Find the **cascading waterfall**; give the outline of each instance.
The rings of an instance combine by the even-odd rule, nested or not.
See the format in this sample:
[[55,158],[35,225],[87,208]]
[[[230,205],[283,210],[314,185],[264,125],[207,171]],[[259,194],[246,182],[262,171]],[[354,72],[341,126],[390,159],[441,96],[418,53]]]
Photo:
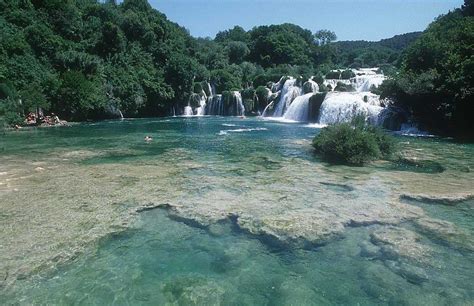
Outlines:
[[189,105],[185,107],[184,110],[184,116],[193,116],[194,114],[191,106]]
[[199,102],[200,106],[197,108],[196,109],[196,114],[197,116],[201,116],[205,115],[206,100],[207,100],[205,95],[203,95],[200,100]]
[[[378,116],[383,109],[378,102],[377,105],[378,98],[374,97],[375,95],[369,93],[349,92],[329,92],[321,105],[320,111],[319,124],[333,124],[343,122],[350,122],[355,116],[362,115],[372,124],[376,124]],[[368,95],[373,95],[369,100]]]
[[[369,91],[374,87],[378,87],[386,77],[375,68],[352,70],[355,76],[349,79],[328,79],[323,81],[326,86],[330,85],[331,89],[327,94],[319,93],[319,85],[311,78],[305,81],[284,75],[278,82],[271,85],[271,89],[267,88],[267,105],[262,113],[262,117],[272,117],[291,121],[306,122],[316,122],[322,124],[332,124],[340,122],[348,122],[358,115],[363,115],[368,122],[375,124],[379,122],[378,118],[384,108],[378,96]],[[184,109],[184,116],[200,116],[207,115],[230,116],[242,116],[246,113],[240,91],[225,92],[216,95],[214,84],[207,83],[201,83],[204,89],[200,94],[192,94],[187,105]],[[344,90],[356,90],[352,92],[333,91],[339,83],[352,86]]]
[[288,109],[285,113],[283,117],[283,118],[288,120],[305,122],[308,121],[309,117],[309,99],[313,96],[313,92],[306,94],[298,97],[293,101]]
[[244,108],[242,97],[239,91],[234,91],[233,93],[235,101],[236,113],[237,116],[241,116],[245,115],[245,106]]
[[224,110],[224,106],[222,102],[222,96],[221,94],[217,94],[208,98],[208,102],[206,108],[206,114],[211,115],[216,115],[223,114]]
[[[340,122],[348,122],[358,115],[363,115],[367,121],[373,124],[377,124],[379,115],[383,109],[379,96],[369,92],[374,87],[378,87],[386,77],[378,73],[376,68],[367,69],[352,70],[355,76],[349,79],[332,79],[324,80],[324,84],[331,87],[330,92],[325,95],[318,92],[319,88],[318,84],[311,79],[305,82],[301,89],[297,84],[296,79],[292,78],[283,78],[277,83],[272,86],[272,92],[279,94],[279,98],[267,105],[262,117],[271,117],[294,121],[306,122],[310,121],[322,124],[332,124]],[[339,83],[346,85],[351,85],[355,92],[333,92]]]
[[[285,82],[282,89],[281,88],[280,98],[278,102],[275,106],[274,112],[273,113],[273,117],[282,117],[285,111],[290,105],[293,100],[301,94],[301,88],[296,85],[296,79],[292,78],[288,78]],[[265,117],[265,111],[263,115]]]

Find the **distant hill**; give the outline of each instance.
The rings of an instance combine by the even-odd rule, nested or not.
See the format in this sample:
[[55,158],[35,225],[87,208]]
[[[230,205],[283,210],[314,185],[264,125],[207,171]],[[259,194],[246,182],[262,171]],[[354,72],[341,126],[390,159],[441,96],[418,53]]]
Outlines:
[[335,48],[334,61],[338,66],[356,68],[389,65],[398,66],[401,52],[404,50],[414,41],[421,36],[422,32],[413,32],[394,36],[393,38],[384,39],[377,41],[367,41],[363,40],[349,41],[340,41],[330,44]]
[[402,50],[406,48],[410,44],[418,38],[423,32],[412,32],[393,36],[394,37],[389,38],[380,40],[381,41],[367,41],[363,40],[347,41],[337,41],[332,44],[340,50],[351,51],[356,49],[374,47],[384,47],[395,50]]

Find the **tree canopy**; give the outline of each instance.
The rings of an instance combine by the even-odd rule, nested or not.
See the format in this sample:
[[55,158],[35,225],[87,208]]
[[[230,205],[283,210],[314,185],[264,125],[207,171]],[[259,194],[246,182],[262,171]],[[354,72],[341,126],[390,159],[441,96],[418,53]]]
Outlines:
[[[162,116],[184,108],[192,94],[209,94],[208,86],[201,86],[202,82],[212,82],[218,93],[234,90],[245,90],[252,93],[258,88],[285,75],[307,78],[313,76],[320,81],[332,69],[337,69],[381,66],[385,72],[402,71],[382,87],[384,95],[406,104],[417,115],[424,116],[426,111],[450,122],[457,120],[472,106],[468,102],[472,97],[472,5],[470,0],[460,9],[441,17],[423,33],[410,33],[375,42],[358,41],[346,42],[333,42],[337,38],[334,32],[324,29],[313,32],[293,24],[259,26],[246,30],[239,26],[219,32],[215,38],[192,38],[186,29],[168,20],[165,15],[152,8],[146,0],[103,1],[89,0],[0,0],[0,116],[11,123],[39,107],[48,112],[54,112],[66,119],[77,120],[107,118],[109,109],[120,109],[125,116]],[[258,94],[264,94],[262,87]]]
[[472,118],[474,114],[474,78],[472,72],[474,68],[474,20],[472,6],[472,2],[468,0],[462,8],[448,13],[437,18],[427,29],[406,51],[402,59],[401,68],[398,74],[382,85],[380,91],[384,97],[391,97],[399,105],[411,112],[423,127],[440,133],[473,134],[474,130]]

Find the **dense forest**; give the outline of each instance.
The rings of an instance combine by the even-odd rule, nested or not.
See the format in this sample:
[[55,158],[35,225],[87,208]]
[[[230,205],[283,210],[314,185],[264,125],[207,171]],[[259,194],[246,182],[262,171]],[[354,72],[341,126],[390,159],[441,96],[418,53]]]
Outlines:
[[[25,114],[40,107],[47,112],[53,112],[68,120],[100,119],[114,116],[119,108],[128,117],[168,115],[185,105],[193,92],[199,93],[203,90],[202,82],[212,82],[218,92],[241,89],[244,97],[262,93],[267,82],[276,81],[283,75],[313,77],[318,82],[332,69],[379,66],[392,77],[381,89],[383,95],[391,98],[417,116],[423,116],[438,111],[443,120],[456,120],[472,98],[472,43],[473,23],[468,0],[464,8],[440,17],[423,33],[410,33],[377,42],[347,41],[336,42],[336,34],[328,30],[320,30],[315,33],[292,24],[259,26],[247,31],[238,26],[218,33],[215,38],[192,38],[186,29],[168,20],[165,15],[152,8],[146,0],[126,0],[119,4],[115,1],[75,0],[0,0],[0,116],[10,124],[22,122]],[[454,104],[462,106],[454,110]],[[446,108],[439,112],[440,105]]]
[[394,100],[395,104],[408,110],[424,128],[438,133],[474,137],[474,74],[474,5],[472,0],[466,0],[463,7],[438,17],[416,41],[408,47],[402,58],[399,71],[388,80],[384,82],[378,91],[384,97],[388,97]]
[[394,66],[398,66],[401,53],[414,41],[423,33],[421,32],[411,32],[413,33],[400,34],[388,39],[383,39],[377,42],[365,41],[342,41],[334,42],[333,45],[336,51],[335,58],[335,62],[342,68],[379,67],[377,66],[385,67],[384,72],[392,72]]

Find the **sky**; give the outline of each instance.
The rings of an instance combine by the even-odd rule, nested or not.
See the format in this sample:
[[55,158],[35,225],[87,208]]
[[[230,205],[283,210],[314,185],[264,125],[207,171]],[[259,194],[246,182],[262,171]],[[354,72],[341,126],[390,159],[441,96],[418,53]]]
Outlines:
[[436,17],[462,5],[464,0],[148,0],[151,5],[166,15],[171,21],[176,22],[188,29],[194,37],[214,37],[217,32],[231,28],[235,25],[239,25],[248,30],[255,26],[286,23],[293,23],[315,32],[320,29],[327,29],[335,32],[339,40],[368,40],[373,41],[391,37],[398,34],[424,30]]

